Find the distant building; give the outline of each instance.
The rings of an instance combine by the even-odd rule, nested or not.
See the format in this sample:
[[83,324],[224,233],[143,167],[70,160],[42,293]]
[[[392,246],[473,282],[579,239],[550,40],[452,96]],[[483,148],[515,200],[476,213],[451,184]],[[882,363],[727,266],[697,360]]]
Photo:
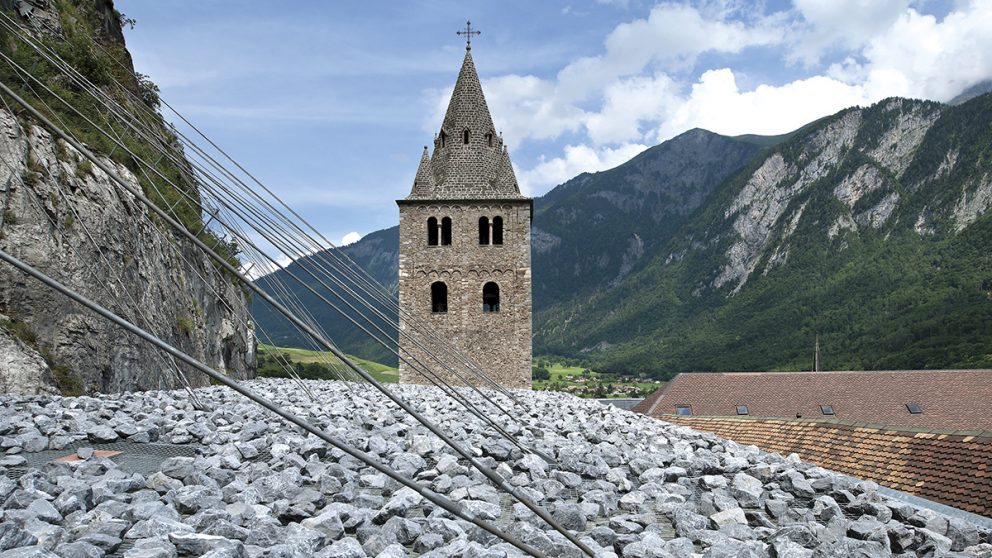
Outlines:
[[928,370],[914,371],[765,373],[684,373],[634,407],[634,411],[781,454],[797,453],[803,460],[897,490],[992,518],[992,413],[988,412],[992,395],[992,370]]
[[[400,214],[399,294],[400,329],[411,336],[400,336],[400,352],[405,358],[416,359],[455,385],[462,383],[427,354],[439,349],[434,341],[418,333],[408,316],[426,325],[441,338],[473,358],[497,383],[510,388],[531,388],[532,349],[530,233],[533,201],[520,193],[506,147],[494,127],[469,46],[431,155],[426,146],[409,196],[398,202]],[[426,379],[401,360],[400,381],[406,383],[428,383]]]
[[992,430],[992,414],[989,407],[992,396],[992,370],[922,370],[916,371],[689,373],[680,374],[637,406],[634,411],[653,416],[670,414],[688,416],[732,416],[833,419],[882,425],[941,429]]

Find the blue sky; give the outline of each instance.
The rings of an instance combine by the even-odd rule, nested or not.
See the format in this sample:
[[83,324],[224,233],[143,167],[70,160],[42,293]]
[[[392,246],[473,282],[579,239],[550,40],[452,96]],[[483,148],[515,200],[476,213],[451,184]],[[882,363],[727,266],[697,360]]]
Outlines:
[[125,34],[137,70],[152,77],[168,100],[335,242],[394,225],[399,217],[394,201],[408,194],[423,146],[432,142],[464,54],[464,41],[454,34],[469,17],[482,34],[473,41],[473,54],[497,127],[503,131],[522,189],[536,197],[579,173],[614,167],[642,150],[697,126],[725,134],[780,134],[846,107],[896,95],[945,101],[973,83],[992,78],[992,1],[814,0],[751,2],[720,0],[687,3],[608,0],[582,2],[468,1],[265,2],[254,0],[116,0],[117,8],[138,23]]

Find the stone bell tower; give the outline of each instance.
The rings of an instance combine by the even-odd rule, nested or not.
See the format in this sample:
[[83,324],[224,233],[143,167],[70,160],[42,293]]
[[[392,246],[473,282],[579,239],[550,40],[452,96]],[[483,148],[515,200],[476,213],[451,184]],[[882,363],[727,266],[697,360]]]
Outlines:
[[[495,129],[473,61],[469,43],[440,131],[436,134],[432,153],[425,147],[409,196],[397,202],[400,214],[399,283],[400,329],[415,339],[400,338],[400,353],[415,358],[453,385],[465,385],[421,350],[436,345],[410,324],[406,314],[471,357],[502,386],[530,389],[532,352],[530,234],[532,214],[532,199],[521,196],[507,150]],[[426,378],[401,361],[400,380],[404,383],[428,383]],[[486,387],[476,376],[468,375],[477,386]]]

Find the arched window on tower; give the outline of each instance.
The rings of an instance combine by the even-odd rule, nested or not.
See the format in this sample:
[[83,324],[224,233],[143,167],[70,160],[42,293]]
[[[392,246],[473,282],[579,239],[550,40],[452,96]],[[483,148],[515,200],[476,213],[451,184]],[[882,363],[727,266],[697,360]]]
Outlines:
[[441,221],[440,241],[441,245],[451,245],[452,239],[452,225],[451,218],[447,217],[443,217]]
[[434,217],[430,217],[427,221],[427,235],[428,245],[433,246],[438,245],[438,237],[439,233],[438,226],[438,220]]
[[470,135],[469,130],[465,129],[463,133],[463,143],[465,144],[469,144]]
[[447,301],[448,295],[446,283],[438,281],[431,284],[431,303],[432,313],[447,313]]
[[488,217],[483,216],[479,218],[479,245],[488,245],[490,242],[490,225]]
[[486,138],[488,146],[489,147],[493,147],[493,135],[491,132],[486,134]]
[[446,133],[442,130],[439,135],[441,147],[445,147],[446,143]]
[[500,295],[499,286],[494,282],[488,282],[483,287],[482,293],[483,309],[483,313],[492,313],[499,312],[500,304]]
[[492,244],[497,245],[503,245],[503,220],[501,216],[497,216],[492,219]]

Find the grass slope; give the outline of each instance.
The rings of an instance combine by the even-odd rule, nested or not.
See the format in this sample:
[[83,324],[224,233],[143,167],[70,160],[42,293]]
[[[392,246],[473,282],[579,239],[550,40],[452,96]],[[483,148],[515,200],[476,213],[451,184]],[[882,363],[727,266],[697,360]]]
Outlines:
[[[310,379],[337,379],[347,368],[339,359],[329,352],[323,352],[294,348],[275,347],[270,345],[259,344],[259,375],[265,377],[285,377],[285,371],[277,362],[276,355],[281,355],[294,365],[299,364],[297,371],[302,377]],[[398,369],[383,364],[349,355],[352,360],[377,380],[384,383],[397,383],[399,379]]]

